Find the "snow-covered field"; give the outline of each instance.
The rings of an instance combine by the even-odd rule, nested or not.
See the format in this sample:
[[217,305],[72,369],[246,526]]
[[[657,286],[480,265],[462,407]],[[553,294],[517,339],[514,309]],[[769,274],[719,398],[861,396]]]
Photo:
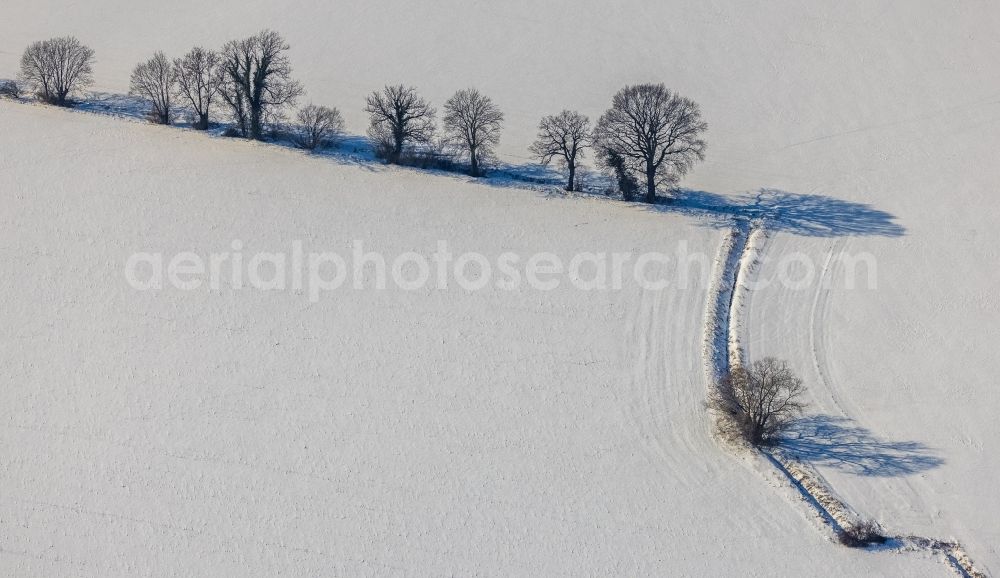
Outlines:
[[[916,147],[911,135],[882,130],[867,136],[865,147],[894,152],[893,172],[874,170],[868,177],[871,189],[857,189],[849,196],[891,212],[901,229],[878,226],[870,234],[801,236],[792,231],[776,232],[764,252],[769,259],[759,271],[759,279],[775,279],[781,258],[801,251],[815,266],[815,281],[802,291],[791,291],[776,283],[751,293],[744,325],[744,341],[751,356],[774,355],[791,359],[810,385],[816,419],[801,428],[806,437],[797,445],[851,505],[885,522],[891,528],[926,535],[960,538],[988,568],[1000,568],[1000,521],[994,484],[1000,475],[997,451],[1000,444],[1000,399],[994,394],[1000,363],[995,351],[1000,339],[1000,233],[996,194],[1000,187],[996,158],[998,104],[992,109],[957,111],[950,122],[925,123]],[[877,270],[870,290],[866,265],[848,266],[838,256],[872,254]],[[817,155],[831,155],[832,143],[814,146]],[[803,265],[794,269],[796,277],[810,274]],[[857,275],[854,289],[849,288],[852,269]],[[918,149],[904,155],[905,146]]]
[[719,233],[696,222],[605,201],[555,198],[396,170],[343,166],[283,150],[57,110],[0,103],[0,121],[8,129],[3,160],[3,261],[10,274],[3,285],[3,449],[0,564],[16,575],[270,575],[274,573],[356,575],[633,575],[815,572],[827,569],[854,574],[940,571],[933,559],[859,555],[829,543],[809,515],[763,476],[717,448],[705,419],[699,342],[705,293],[698,290],[586,292],[567,286],[551,292],[447,289],[422,292],[339,290],[312,304],[303,292],[133,290],[123,277],[123,264],[132,251],[216,253],[240,238],[248,250],[279,251],[297,238],[313,249],[343,251],[354,238],[388,254],[434,250],[437,239],[447,239],[455,252],[655,251],[683,240],[714,252]]
[[[341,107],[352,133],[364,132],[363,95],[387,82],[415,83],[436,105],[467,84],[491,94],[508,115],[500,157],[522,164],[539,116],[570,106],[596,118],[624,82],[661,81],[699,102],[710,125],[708,159],[689,176],[680,206],[666,213],[596,199],[568,198],[326,158],[85,114],[0,102],[0,474],[0,569],[9,575],[850,575],[923,576],[948,572],[931,554],[853,551],[831,544],[828,531],[764,461],[735,457],[714,443],[703,406],[704,288],[586,292],[565,284],[556,290],[335,291],[313,304],[303,292],[133,290],[121,271],[134,251],[225,252],[235,238],[253,251],[284,251],[296,239],[315,250],[347,252],[354,238],[385,254],[431,253],[443,238],[455,253],[658,251],[683,242],[714,257],[731,216],[762,217],[770,232],[757,278],[774,279],[786,257],[802,251],[816,267],[813,282],[795,291],[775,283],[747,294],[738,324],[748,356],[784,356],[806,380],[814,408],[794,447],[852,507],[896,533],[959,539],[982,569],[1000,569],[1000,517],[994,487],[1000,477],[996,347],[1000,340],[998,191],[1000,136],[1000,6],[991,1],[722,2],[484,2],[276,3],[259,0],[152,4],[13,1],[0,20],[0,78],[14,77],[21,49],[32,40],[73,33],[97,50],[95,91],[125,92],[131,66],[160,48],[175,56],[195,44],[215,45],[266,26],[283,32],[309,100]],[[840,253],[874,255],[878,287],[847,289]]]

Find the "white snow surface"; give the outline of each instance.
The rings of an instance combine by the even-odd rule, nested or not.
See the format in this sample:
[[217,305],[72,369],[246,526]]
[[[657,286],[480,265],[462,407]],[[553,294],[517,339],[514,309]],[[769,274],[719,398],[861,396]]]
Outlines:
[[856,575],[940,572],[940,565],[926,557],[866,556],[832,545],[806,510],[769,478],[716,447],[704,414],[700,346],[704,293],[699,290],[584,292],[567,285],[554,291],[340,291],[312,304],[301,292],[135,290],[126,283],[122,267],[131,251],[224,252],[234,238],[251,250],[276,251],[301,238],[308,249],[344,251],[356,237],[389,254],[434,249],[436,239],[448,239],[454,250],[507,251],[655,250],[683,239],[714,251],[719,234],[689,219],[599,200],[554,198],[399,170],[343,166],[290,151],[36,106],[2,103],[5,154],[1,165],[3,286],[0,505],[0,566],[13,575],[610,575],[826,573]]
[[[781,355],[805,377],[813,407],[835,447],[804,435],[798,446],[845,501],[895,532],[961,540],[978,567],[1000,569],[998,414],[998,212],[1000,129],[1000,4],[986,0],[707,2],[355,2],[282,4],[260,0],[147,4],[119,0],[11,2],[0,18],[0,77],[14,77],[21,50],[32,40],[73,33],[97,50],[96,91],[125,92],[131,66],[160,48],[172,56],[272,26],[289,39],[293,66],[313,102],[341,107],[352,133],[364,133],[363,96],[384,83],[413,83],[438,106],[456,89],[473,85],[492,95],[508,115],[500,157],[523,163],[539,116],[574,107],[596,119],[624,82],[661,82],[698,101],[710,126],[708,160],[688,175],[682,207],[669,215],[598,200],[554,198],[402,170],[347,165],[283,150],[0,100],[0,349],[0,570],[11,575],[908,575],[939,575],[946,570],[925,555],[857,552],[834,546],[807,508],[761,463],[733,458],[714,444],[702,404],[703,291],[588,293],[566,288],[551,292],[341,292],[312,306],[300,293],[137,291],[125,285],[121,266],[133,250],[221,252],[237,237],[251,250],[280,251],[297,238],[320,250],[344,250],[354,237],[386,252],[431,251],[439,238],[464,251],[652,251],[684,240],[714,256],[725,214],[761,218],[770,225],[757,278],[774,278],[781,258],[801,251],[815,262],[817,278],[800,291],[773,286],[746,294],[740,338],[748,356]],[[878,289],[844,289],[846,269],[823,264],[842,251],[875,255]]]

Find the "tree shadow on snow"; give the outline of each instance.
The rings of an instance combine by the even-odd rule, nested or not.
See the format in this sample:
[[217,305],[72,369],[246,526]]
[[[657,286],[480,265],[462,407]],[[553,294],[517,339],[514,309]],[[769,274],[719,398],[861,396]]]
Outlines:
[[659,210],[688,215],[704,219],[710,227],[729,227],[735,220],[751,220],[761,222],[769,230],[786,232],[809,237],[867,236],[899,237],[905,235],[906,229],[896,222],[896,216],[866,204],[847,201],[827,196],[798,194],[775,189],[764,188],[753,194],[727,195],[691,190],[679,190],[670,203],[655,206]]
[[[811,237],[864,236],[898,237],[905,234],[905,229],[895,221],[895,216],[866,204],[852,202],[821,195],[807,195],[766,188],[752,194],[728,195],[684,189],[675,192],[673,197],[654,205],[635,204],[649,210],[695,216],[711,227],[727,227],[740,220],[758,221],[772,231],[783,231]],[[609,195],[613,184],[609,176],[596,171],[587,171],[581,177],[585,180],[587,192],[565,192],[565,173],[550,166],[534,163],[515,163],[497,162],[483,179],[464,175],[460,162],[454,171],[408,167],[412,170],[457,178],[492,187],[535,190],[551,198],[593,197],[613,201],[615,197]],[[144,99],[129,95],[93,91],[86,98],[73,103],[72,109],[102,115],[141,121],[148,121],[150,105]],[[345,134],[336,146],[314,151],[309,154],[345,165],[353,165],[375,172],[386,169],[388,165],[377,159],[366,136]],[[175,127],[191,129],[194,115],[188,106],[175,106]],[[215,123],[206,133],[212,136],[222,136],[232,126],[227,123]],[[289,140],[280,138],[266,140],[270,144],[286,148],[297,148]]]
[[877,477],[905,476],[939,467],[944,461],[931,453],[928,447],[918,442],[897,442],[881,440],[874,436],[870,430],[856,425],[850,419],[825,415],[815,415],[798,420],[781,439],[780,446],[800,460],[818,466],[824,466],[859,475]]

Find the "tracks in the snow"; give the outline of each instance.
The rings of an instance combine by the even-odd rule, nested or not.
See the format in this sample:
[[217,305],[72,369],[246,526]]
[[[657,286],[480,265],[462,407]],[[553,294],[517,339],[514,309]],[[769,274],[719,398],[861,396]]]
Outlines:
[[[744,363],[743,332],[743,314],[752,286],[752,275],[758,265],[767,237],[766,229],[759,224],[740,219],[724,233],[709,290],[705,314],[703,350],[704,370],[709,388],[733,366]],[[836,537],[842,538],[862,535],[866,526],[877,531],[866,547],[873,550],[902,552],[922,551],[937,554],[948,567],[959,575],[971,578],[985,578],[986,574],[977,568],[959,543],[908,535],[888,535],[881,531],[881,526],[864,518],[843,501],[816,470],[779,449],[761,450],[761,454],[799,493],[805,502],[811,506]]]

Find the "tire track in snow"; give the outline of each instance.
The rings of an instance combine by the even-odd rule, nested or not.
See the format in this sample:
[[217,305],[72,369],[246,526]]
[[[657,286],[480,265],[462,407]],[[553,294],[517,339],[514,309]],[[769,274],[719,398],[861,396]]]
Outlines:
[[[827,343],[831,297],[831,290],[835,265],[835,256],[842,255],[850,245],[850,239],[840,238],[831,244],[828,250],[819,276],[810,311],[809,342],[814,369],[822,387],[822,391],[828,394],[836,410],[844,419],[857,419],[865,416],[863,409],[849,399],[844,397],[836,379],[833,378],[827,354]],[[892,481],[905,487],[908,495],[905,499],[900,496],[899,488],[893,488],[887,480],[878,480],[883,492],[895,494],[895,502],[900,507],[922,512],[927,510],[926,502],[922,497],[925,492],[918,491],[910,479],[903,476]],[[923,486],[924,491],[929,491],[924,482],[918,479],[916,483]]]
[[[743,315],[750,288],[749,278],[755,270],[768,235],[761,224],[741,220],[725,231],[715,263],[713,279],[709,287],[705,316],[703,352],[704,370],[709,388],[734,365],[744,362],[744,354],[741,340]],[[817,471],[778,449],[757,451],[799,492],[804,501],[812,507],[838,538],[868,522],[839,497]],[[909,535],[886,536],[884,543],[865,546],[866,550],[897,552],[923,551],[939,556],[948,568],[959,575],[970,578],[984,578],[988,575],[977,568],[959,543]],[[830,388],[824,358],[818,357],[815,335],[817,330],[816,317],[834,252],[831,248],[825,264],[818,294],[814,300],[810,330],[813,336],[812,349],[817,371],[838,407],[844,412],[840,401]],[[882,529],[876,521],[875,528]]]

